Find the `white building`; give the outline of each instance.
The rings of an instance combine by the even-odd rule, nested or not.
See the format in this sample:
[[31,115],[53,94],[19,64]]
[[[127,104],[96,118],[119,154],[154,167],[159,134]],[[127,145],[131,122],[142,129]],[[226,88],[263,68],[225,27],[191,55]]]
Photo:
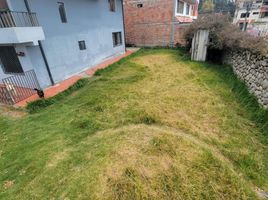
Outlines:
[[237,4],[237,8],[235,14],[233,23],[238,25],[239,26],[242,31],[245,23],[246,23],[246,31],[253,35],[268,38],[268,0],[254,0],[252,1],[239,1]]

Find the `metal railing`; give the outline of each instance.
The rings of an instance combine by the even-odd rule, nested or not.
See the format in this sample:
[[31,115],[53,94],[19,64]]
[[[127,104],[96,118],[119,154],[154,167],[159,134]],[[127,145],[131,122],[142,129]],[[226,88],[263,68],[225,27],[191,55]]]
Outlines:
[[37,92],[33,89],[40,89],[40,86],[35,73],[33,69],[22,74],[15,75],[2,79],[3,84],[1,85],[0,83],[0,101],[1,103],[13,105],[34,95]]
[[0,28],[17,27],[34,27],[39,26],[39,24],[37,18],[36,13],[23,12],[9,11],[0,11]]

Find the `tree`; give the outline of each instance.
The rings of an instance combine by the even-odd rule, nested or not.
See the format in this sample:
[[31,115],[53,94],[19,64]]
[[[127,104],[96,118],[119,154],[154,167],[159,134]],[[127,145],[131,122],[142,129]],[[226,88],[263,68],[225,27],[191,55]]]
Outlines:
[[199,13],[227,13],[231,16],[233,17],[235,12],[235,2],[232,0],[200,0],[199,5]]
[[266,55],[268,54],[268,43],[263,38],[259,37],[254,37],[246,33],[241,31],[238,27],[232,24],[232,20],[229,15],[227,15],[216,13],[211,14],[205,14],[201,16],[190,25],[185,34],[185,36],[188,40],[188,44],[191,45],[191,41],[195,34],[199,30],[209,30],[210,36],[210,40],[208,48],[210,49],[223,50],[237,50],[241,51],[248,50],[254,53],[260,53]]
[[202,11],[207,12],[213,12],[214,10],[215,4],[214,6],[213,0],[205,0],[203,3],[202,7]]

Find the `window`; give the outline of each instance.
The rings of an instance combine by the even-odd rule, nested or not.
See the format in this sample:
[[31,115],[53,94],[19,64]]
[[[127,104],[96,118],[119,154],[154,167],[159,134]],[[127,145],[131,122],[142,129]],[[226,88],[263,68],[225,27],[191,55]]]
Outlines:
[[86,44],[84,40],[82,41],[80,41],[78,42],[79,46],[80,51],[81,50],[85,50],[86,48]]
[[184,14],[184,2],[183,2],[179,0],[177,2],[177,13],[180,14]]
[[253,15],[258,15],[260,13],[258,12],[253,12]]
[[268,12],[263,12],[261,16],[262,18],[267,17],[268,17]]
[[142,8],[143,6],[143,4],[139,3],[141,4],[137,4],[138,9],[139,8]]
[[190,5],[188,3],[186,6],[186,15],[190,15]]
[[5,73],[9,74],[16,73],[23,73],[23,70],[17,55],[15,48],[11,46],[1,46],[0,49],[0,65]]
[[250,13],[241,13],[240,18],[245,18],[250,16]]
[[113,40],[113,45],[114,47],[122,45],[122,36],[121,32],[114,32],[113,34],[112,32]]
[[243,30],[244,24],[245,23],[239,23],[239,29],[242,30]]
[[193,16],[193,10],[191,4],[185,2],[180,0],[177,0],[177,6],[176,11],[177,13],[175,14],[180,15],[186,16],[190,17],[188,16]]
[[246,22],[245,25],[245,30],[247,30],[248,24],[248,22]]
[[59,11],[59,12],[62,23],[67,23],[67,19],[64,3],[60,2],[59,2],[58,3],[59,9],[58,7]]
[[115,0],[108,0],[110,9],[110,11],[115,12]]

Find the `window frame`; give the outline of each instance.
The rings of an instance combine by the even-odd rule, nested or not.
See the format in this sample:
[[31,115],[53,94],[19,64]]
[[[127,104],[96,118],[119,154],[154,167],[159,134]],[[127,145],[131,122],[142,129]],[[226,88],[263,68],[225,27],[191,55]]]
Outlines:
[[[175,8],[176,10],[175,15],[178,16],[191,17],[191,18],[195,16],[192,15],[193,5],[181,0],[176,0],[176,8]],[[181,4],[183,5],[183,9],[181,14],[178,9],[180,8],[179,5]],[[187,9],[189,8],[189,10]],[[187,11],[188,10],[188,13]]]
[[68,23],[67,14],[66,15],[66,10],[64,2],[57,2],[58,4],[58,9],[60,17],[61,22],[64,23]]
[[116,32],[113,32],[112,35],[113,43],[113,47],[115,47],[122,46],[123,42],[122,37],[122,32],[120,31]]
[[109,6],[109,11],[112,12],[116,12],[116,0],[108,0]]

